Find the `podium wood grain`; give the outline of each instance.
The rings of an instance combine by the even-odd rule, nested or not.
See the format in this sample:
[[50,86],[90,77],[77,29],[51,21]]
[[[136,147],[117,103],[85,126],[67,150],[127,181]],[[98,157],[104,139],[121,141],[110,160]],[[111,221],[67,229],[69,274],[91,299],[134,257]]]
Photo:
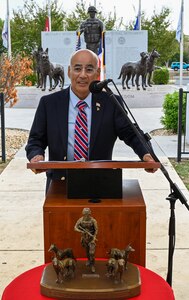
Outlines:
[[50,262],[52,254],[48,252],[51,243],[55,243],[59,248],[63,249],[68,247],[72,248],[76,257],[85,257],[85,252],[80,243],[80,234],[74,231],[74,226],[76,222],[82,215],[82,209],[85,207],[90,207],[92,212],[92,216],[97,220],[99,229],[98,236],[97,235],[96,257],[100,258],[104,258],[108,257],[107,252],[114,247],[124,249],[130,242],[135,250],[130,256],[129,261],[140,265],[145,266],[146,244],[146,207],[138,181],[139,180],[125,180],[123,183],[123,199],[101,199],[100,203],[92,203],[88,202],[89,199],[67,199],[66,181],[54,181],[52,182],[45,200],[43,209],[44,217],[44,235],[45,263]]
[[27,163],[27,168],[30,169],[97,169],[101,168],[106,169],[119,168],[123,169],[124,168],[150,168],[148,169],[155,168],[160,168],[160,163],[158,162],[153,162],[133,161],[83,161],[42,161],[38,162],[32,163]]

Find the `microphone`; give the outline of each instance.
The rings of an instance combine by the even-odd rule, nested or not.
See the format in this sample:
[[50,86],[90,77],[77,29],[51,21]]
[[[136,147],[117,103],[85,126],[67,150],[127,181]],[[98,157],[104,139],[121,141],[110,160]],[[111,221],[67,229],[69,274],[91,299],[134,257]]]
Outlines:
[[99,81],[97,80],[90,83],[89,88],[90,92],[93,93],[100,93],[104,87],[106,87],[109,82],[112,82],[112,79],[105,79],[107,80]]

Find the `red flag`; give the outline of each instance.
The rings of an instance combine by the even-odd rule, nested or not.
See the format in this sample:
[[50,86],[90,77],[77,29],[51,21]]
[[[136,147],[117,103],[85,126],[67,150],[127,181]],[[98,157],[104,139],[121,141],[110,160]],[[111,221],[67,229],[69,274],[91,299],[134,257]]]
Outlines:
[[76,51],[80,50],[81,49],[81,45],[80,32],[76,32],[77,38],[76,47]]
[[47,17],[45,23],[45,31],[50,31],[49,21],[49,17]]

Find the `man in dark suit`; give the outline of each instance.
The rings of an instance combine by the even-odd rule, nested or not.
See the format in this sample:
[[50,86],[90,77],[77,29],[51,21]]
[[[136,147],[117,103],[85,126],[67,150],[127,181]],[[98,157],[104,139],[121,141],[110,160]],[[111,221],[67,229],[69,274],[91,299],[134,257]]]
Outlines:
[[[96,54],[88,49],[76,51],[71,57],[70,64],[68,68],[68,75],[71,81],[71,85],[66,89],[42,97],[38,106],[31,129],[26,149],[27,157],[30,162],[37,162],[45,159],[45,151],[48,147],[48,160],[53,161],[59,161],[74,160],[74,145],[75,123],[78,112],[77,103],[81,100],[85,100],[86,104],[86,112],[88,123],[88,137],[87,160],[111,160],[114,144],[117,138],[119,138],[132,148],[142,161],[153,161],[153,159],[135,133],[131,125],[118,107],[110,98],[107,93],[103,91],[97,94],[91,94],[89,90],[89,86],[92,81],[97,80],[100,71],[98,67],[98,58]],[[46,173],[49,180],[54,179],[60,179],[65,175],[62,170],[51,170]],[[32,170],[37,174],[40,170]],[[150,172],[155,172],[153,168]]]

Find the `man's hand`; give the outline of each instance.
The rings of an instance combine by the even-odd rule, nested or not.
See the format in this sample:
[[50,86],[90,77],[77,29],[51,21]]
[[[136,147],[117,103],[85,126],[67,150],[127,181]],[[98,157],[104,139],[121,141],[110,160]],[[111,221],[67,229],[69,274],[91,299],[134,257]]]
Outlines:
[[[35,163],[40,161],[44,161],[44,156],[42,155],[37,155],[33,157],[30,161],[30,163]],[[42,169],[31,169],[33,173],[34,172],[36,174],[44,172],[46,172],[45,168],[44,170]]]
[[[155,161],[151,155],[151,154],[148,153],[143,156],[143,161],[148,162],[155,162]],[[157,168],[153,168],[155,169],[145,169],[145,171],[151,173],[155,173],[157,170]]]

